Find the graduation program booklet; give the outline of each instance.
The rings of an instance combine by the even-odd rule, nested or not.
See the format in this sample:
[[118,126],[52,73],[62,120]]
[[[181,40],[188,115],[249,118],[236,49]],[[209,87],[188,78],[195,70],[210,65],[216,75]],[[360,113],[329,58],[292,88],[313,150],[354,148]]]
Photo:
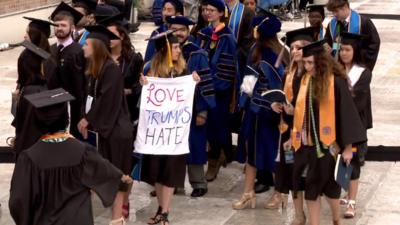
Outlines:
[[93,146],[97,148],[98,146],[98,133],[94,131],[90,130],[88,130],[88,139],[87,137],[86,142]]
[[335,169],[335,181],[346,191],[348,191],[349,184],[353,168],[352,165],[348,165],[345,163],[341,154],[339,154],[337,158]]

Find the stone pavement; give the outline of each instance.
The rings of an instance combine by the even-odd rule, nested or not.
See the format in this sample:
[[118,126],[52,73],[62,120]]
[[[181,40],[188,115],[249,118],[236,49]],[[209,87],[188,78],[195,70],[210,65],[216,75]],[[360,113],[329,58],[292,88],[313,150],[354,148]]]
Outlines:
[[[204,198],[194,199],[189,197],[191,191],[190,184],[186,181],[186,196],[180,195],[174,197],[170,218],[171,224],[184,225],[260,225],[269,224],[273,225],[290,224],[294,213],[291,199],[287,210],[263,210],[263,203],[271,195],[272,191],[257,196],[257,209],[251,210],[235,211],[231,209],[232,201],[239,198],[242,192],[244,180],[243,166],[234,162],[226,168],[222,169],[217,180],[209,184],[209,192]],[[368,133],[370,145],[400,145],[400,89],[396,87],[400,86],[400,21],[380,20],[373,20],[381,36],[381,48],[377,64],[373,74],[372,87],[372,95],[374,122],[374,128]],[[400,189],[400,165],[392,162],[368,162],[362,171],[356,218],[342,221],[346,225],[354,224],[361,225],[395,225],[400,224]],[[18,48],[0,53],[0,145],[4,145],[6,137],[13,135],[14,130],[9,125],[12,119],[9,113],[10,99],[10,92],[15,88],[16,72],[16,61],[22,49]],[[131,211],[131,217],[128,224],[146,224],[147,219],[154,214],[157,206],[154,198],[148,197],[152,187],[142,183],[136,183],[130,197]],[[7,206],[9,185],[14,165],[8,164],[0,164],[0,202],[2,206],[0,210],[0,225],[9,225],[14,224],[9,214]],[[400,14],[400,4],[392,0],[353,0],[351,4],[355,8],[364,13],[383,13]],[[0,42],[17,42],[22,39],[23,33],[26,25],[19,15],[0,19],[0,26],[3,30],[0,34]],[[139,32],[130,35],[137,50],[143,53],[146,46],[145,40],[154,28],[151,23],[143,23]],[[94,197],[94,212],[96,224],[103,225],[109,224],[110,210],[102,207],[98,199]],[[284,22],[282,32],[302,27],[302,21]],[[330,224],[330,213],[325,201],[323,205],[322,225]],[[46,18],[50,9],[43,9],[28,14]]]

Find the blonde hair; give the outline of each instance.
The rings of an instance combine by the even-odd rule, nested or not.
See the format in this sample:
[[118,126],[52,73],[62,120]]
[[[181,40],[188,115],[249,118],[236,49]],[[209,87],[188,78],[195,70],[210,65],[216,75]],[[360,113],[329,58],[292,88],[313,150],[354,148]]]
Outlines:
[[[157,52],[154,56],[152,61],[151,62],[151,68],[149,72],[149,76],[159,77],[163,78],[167,78],[171,77],[171,74],[182,74],[186,67],[186,63],[181,53],[177,61],[173,61],[173,66],[171,69],[168,65],[168,53],[167,48],[163,48],[162,50]],[[171,47],[172,49],[172,45],[171,43]]]

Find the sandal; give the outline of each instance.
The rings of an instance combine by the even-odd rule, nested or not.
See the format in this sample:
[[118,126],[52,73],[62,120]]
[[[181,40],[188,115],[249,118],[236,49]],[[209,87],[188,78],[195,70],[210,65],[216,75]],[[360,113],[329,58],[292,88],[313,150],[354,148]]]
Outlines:
[[168,214],[168,212],[164,213],[163,212],[160,216],[160,224],[163,225],[169,225]]
[[130,210],[130,205],[128,202],[127,204],[123,204],[122,207],[122,214],[125,219],[128,219],[129,218]]
[[159,206],[157,211],[155,215],[155,216],[150,218],[151,222],[150,220],[147,224],[152,225],[157,224],[161,221],[159,221],[159,217],[161,214],[162,210],[161,206]]
[[126,225],[126,222],[122,216],[121,218],[114,220],[110,221],[109,225],[120,225],[118,224],[122,225]]
[[349,200],[345,197],[345,198],[340,199],[340,205],[348,205]]
[[356,211],[356,204],[355,200],[349,200],[348,202],[347,209],[344,215],[344,218],[349,219],[351,219],[355,217]]

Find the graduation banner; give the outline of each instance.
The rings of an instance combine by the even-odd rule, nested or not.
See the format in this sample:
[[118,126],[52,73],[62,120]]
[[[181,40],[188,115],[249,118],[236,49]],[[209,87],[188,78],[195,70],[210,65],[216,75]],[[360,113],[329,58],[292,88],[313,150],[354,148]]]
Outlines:
[[142,90],[140,106],[140,112],[137,136],[135,142],[135,152],[143,154],[162,155],[177,155],[189,153],[189,136],[195,87],[196,83],[191,75],[174,78],[161,78],[147,77],[148,84],[143,86]]

